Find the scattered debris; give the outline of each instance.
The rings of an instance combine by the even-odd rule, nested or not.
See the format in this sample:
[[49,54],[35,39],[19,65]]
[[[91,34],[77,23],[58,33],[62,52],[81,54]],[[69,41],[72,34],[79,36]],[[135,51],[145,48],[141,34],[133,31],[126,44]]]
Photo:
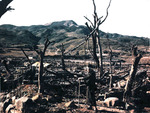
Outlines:
[[67,107],[72,108],[77,108],[77,107],[74,102],[75,101],[71,101],[66,103],[65,102],[65,107],[66,107],[69,108]]

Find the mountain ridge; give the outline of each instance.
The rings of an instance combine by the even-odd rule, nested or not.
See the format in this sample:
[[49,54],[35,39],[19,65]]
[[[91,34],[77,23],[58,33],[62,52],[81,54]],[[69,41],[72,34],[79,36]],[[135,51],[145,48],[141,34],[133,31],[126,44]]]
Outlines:
[[[44,39],[47,38],[51,41],[55,41],[55,44],[54,42],[53,47],[58,48],[60,48],[62,43],[64,44],[65,49],[69,50],[70,49],[75,47],[83,41],[86,36],[90,33],[86,26],[81,25],[77,25],[73,20],[68,20],[64,21],[60,21],[52,22],[51,24],[47,25],[38,25],[24,26],[6,25],[2,25],[0,26],[0,30],[1,32],[2,30],[4,34],[0,33],[0,40],[4,40],[2,41],[6,43],[5,45],[10,45],[19,44],[19,43],[31,46],[38,44],[42,44],[44,43]],[[100,31],[100,35],[101,34],[103,48],[107,48],[108,46],[108,38],[110,41],[110,45],[114,48],[127,49],[125,48],[132,45],[130,44],[144,45],[148,46],[149,44],[149,40],[148,38],[132,36],[125,35],[121,35],[116,33],[106,33],[102,31]],[[83,52],[84,45],[79,48],[79,51]],[[3,35],[6,34],[13,34],[13,36],[7,36]],[[11,41],[7,40],[8,37],[13,39],[13,41]],[[1,45],[5,46],[1,43],[0,45]],[[107,39],[106,37],[107,34]]]

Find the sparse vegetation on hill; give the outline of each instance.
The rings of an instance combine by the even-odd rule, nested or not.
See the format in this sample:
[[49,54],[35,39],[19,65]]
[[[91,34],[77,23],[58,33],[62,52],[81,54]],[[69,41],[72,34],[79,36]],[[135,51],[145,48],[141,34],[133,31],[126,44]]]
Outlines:
[[[64,47],[67,52],[70,49],[75,47],[84,40],[84,39],[89,33],[89,31],[86,26],[77,25],[73,20],[69,20],[67,21],[53,22],[53,23],[45,25],[41,25],[25,26],[4,25],[1,25],[0,28],[0,34],[1,46],[5,46],[5,48],[7,44],[7,47],[14,45],[28,45],[32,46],[38,43],[39,44],[43,44],[44,42],[44,38],[48,38],[51,41],[55,41],[54,46],[53,44],[54,49],[55,47],[57,48],[61,47],[61,44],[64,43]],[[110,44],[113,49],[117,49],[121,50],[126,51],[130,50],[131,46],[135,44],[137,45],[141,45],[148,46],[149,44],[149,38],[130,36],[123,36],[125,35],[107,33],[108,38],[110,42]],[[102,45],[104,49],[107,49],[108,45],[108,41],[106,37],[106,33],[102,31],[100,31],[100,34],[102,38]],[[83,48],[84,45],[77,49],[79,50],[75,50],[75,54],[78,51],[83,54],[84,53],[80,51],[83,51],[84,47]]]

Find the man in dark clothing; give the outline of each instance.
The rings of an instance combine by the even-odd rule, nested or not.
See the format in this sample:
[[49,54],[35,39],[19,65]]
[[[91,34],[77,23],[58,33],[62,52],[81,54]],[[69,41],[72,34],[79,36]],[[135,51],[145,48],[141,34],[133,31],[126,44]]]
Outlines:
[[95,106],[96,109],[96,101],[95,96],[96,84],[95,86],[96,77],[95,73],[88,64],[87,73],[88,71],[88,75],[89,76],[85,77],[87,88],[86,97],[87,101],[87,105],[88,103],[90,105],[90,109],[92,109],[92,106]]

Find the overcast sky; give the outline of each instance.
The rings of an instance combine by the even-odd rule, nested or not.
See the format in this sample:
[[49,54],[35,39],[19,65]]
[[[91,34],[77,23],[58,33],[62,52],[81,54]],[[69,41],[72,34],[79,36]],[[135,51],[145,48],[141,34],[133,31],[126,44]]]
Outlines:
[[[83,17],[86,16],[91,19],[92,17],[93,11],[93,7],[92,0],[13,0],[13,2],[9,5],[16,9],[3,15],[0,21],[0,24],[11,24],[19,26],[37,25],[42,24],[42,25],[55,21],[70,20],[74,20],[77,24],[81,25],[85,25],[86,19]],[[150,0],[112,0],[112,3],[109,10],[109,15],[106,21],[99,28],[105,32],[113,33],[117,33],[125,35],[132,35],[139,36],[150,37]],[[106,9],[109,3],[109,0],[96,0],[97,10],[99,17],[104,16],[105,16],[106,12]]]

